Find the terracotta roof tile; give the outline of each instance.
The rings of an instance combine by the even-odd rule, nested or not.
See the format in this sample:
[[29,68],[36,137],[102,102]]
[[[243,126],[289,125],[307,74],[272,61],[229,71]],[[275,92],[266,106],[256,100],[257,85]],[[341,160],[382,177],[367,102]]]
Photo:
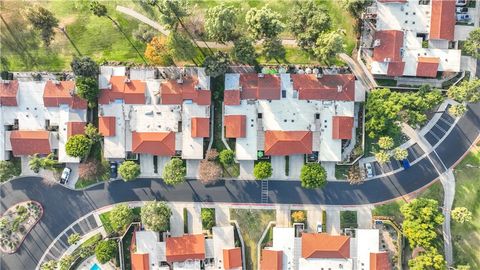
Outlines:
[[99,132],[105,137],[115,136],[116,132],[116,117],[114,116],[101,116],[97,119],[99,119]]
[[194,137],[205,137],[203,138],[209,137],[210,132],[210,120],[211,119],[207,118],[193,117],[195,118],[191,118],[191,136]]
[[186,235],[179,237],[170,237],[166,239],[166,258],[168,262],[182,262],[190,259],[193,260],[201,260],[205,259],[205,236],[202,234],[195,235]]
[[175,153],[175,132],[138,132],[134,131],[132,134],[132,152],[142,154],[150,154],[160,156],[173,156]]
[[333,139],[348,139],[348,140],[352,139],[352,135],[353,131],[352,131],[354,123],[354,119],[353,117],[343,116],[333,116],[332,119],[333,119],[332,136]]
[[354,101],[355,97],[355,76],[351,74],[324,75],[320,78],[318,78],[313,74],[291,74],[290,76],[293,82],[293,88],[299,92],[299,99],[304,100],[331,100]]
[[241,249],[239,248],[233,248],[229,249],[224,249],[223,251],[223,255],[224,269],[227,270],[239,268],[243,267],[242,266],[242,262]]
[[0,82],[0,105],[5,106],[18,106],[17,101],[18,85],[19,85],[17,80],[14,80],[10,81],[6,81]]
[[350,258],[350,237],[347,236],[337,235],[334,236],[323,233],[302,233],[302,258]]
[[388,64],[387,75],[390,76],[402,76],[404,72],[405,62],[389,62]]
[[68,138],[74,135],[83,134],[85,133],[85,129],[86,123],[84,122],[67,122],[67,138]]
[[264,148],[265,152],[265,155],[282,156],[286,155],[303,154],[308,154],[312,153],[312,132],[308,131],[278,131],[266,130],[265,133],[265,144]]
[[136,253],[132,253],[131,256],[131,266],[132,270],[148,270],[150,269],[149,264],[149,255],[148,253],[142,254]]
[[418,57],[417,62],[418,60],[416,72],[416,76],[421,77],[428,77],[435,78],[437,75],[438,68],[440,60],[438,57]]
[[274,250],[263,249],[262,252],[261,263],[260,270],[282,270],[283,268],[283,252]]
[[241,138],[246,137],[246,116],[244,115],[226,115],[225,117],[224,115],[225,136],[227,138]]
[[177,80],[168,80],[161,83],[160,90],[161,104],[182,104],[184,100],[191,100],[199,105],[211,105],[211,91],[207,90],[199,90],[195,89],[198,83],[198,79],[195,77],[186,77],[182,79],[182,83],[178,83]]
[[51,153],[51,150],[49,136],[49,132],[44,130],[38,131],[32,131],[16,130],[10,132],[10,139],[12,150],[14,156],[31,155],[38,153],[44,155]]
[[130,80],[125,76],[111,76],[110,81],[111,89],[102,89],[100,94],[99,101],[100,104],[107,104],[117,99],[123,99],[126,104],[145,104],[145,99],[146,83],[142,81],[138,80]]
[[233,105],[240,105],[241,98],[240,97],[240,90],[226,90],[228,91],[224,91],[224,104],[232,106]]
[[456,19],[455,15],[456,1],[454,0],[432,0],[431,3],[432,8],[431,13],[430,28],[430,32],[429,39],[437,39],[452,40],[454,39],[454,35]]
[[65,104],[69,105],[72,109],[87,109],[87,102],[79,97],[74,93],[75,89],[75,81],[47,81],[45,85],[43,96],[44,105],[47,107],[57,107],[61,104]]
[[403,46],[403,42],[404,34],[402,31],[396,30],[385,30],[381,31],[377,31],[375,34],[375,40],[380,40],[380,45],[375,47],[373,51],[373,60],[380,62],[388,62],[384,60],[389,58],[391,62],[397,62],[402,60],[400,51]]
[[370,270],[391,270],[392,268],[388,257],[388,253],[386,252],[382,252],[378,253],[370,253]]
[[241,99],[254,99],[279,100],[281,92],[281,78],[277,75],[269,74],[265,74],[259,76],[259,74],[253,73],[240,73],[240,82],[241,89],[240,93]]

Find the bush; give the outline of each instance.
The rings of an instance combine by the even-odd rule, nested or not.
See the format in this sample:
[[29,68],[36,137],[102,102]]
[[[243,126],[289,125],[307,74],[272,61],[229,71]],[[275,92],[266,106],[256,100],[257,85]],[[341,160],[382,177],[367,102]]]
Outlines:
[[202,160],[200,163],[199,168],[199,176],[198,180],[204,184],[207,184],[212,183],[218,180],[222,175],[222,169],[219,164],[213,161],[206,160]]
[[113,240],[105,240],[98,243],[95,249],[95,255],[97,259],[101,264],[105,264],[106,263],[115,257],[117,250],[117,245],[115,241]]
[[202,228],[205,230],[211,230],[215,225],[215,209],[213,208],[202,208],[201,210]]
[[265,161],[262,161],[255,164],[253,173],[256,179],[258,180],[265,179],[271,177],[272,173],[272,167],[270,163]]
[[169,185],[174,185],[182,183],[185,181],[186,171],[186,169],[184,165],[182,160],[178,158],[172,158],[165,166],[162,175],[164,182]]
[[86,56],[82,57],[76,57],[72,60],[71,65],[72,70],[73,72],[76,76],[95,77],[99,74],[99,68],[96,62],[91,59],[90,57]]
[[68,236],[67,241],[69,245],[74,245],[80,241],[81,237],[78,233],[73,233]]
[[227,149],[225,149],[220,152],[219,157],[220,162],[225,166],[228,166],[233,164],[234,160],[234,155],[235,157],[234,151]]
[[140,174],[140,166],[136,163],[133,161],[125,161],[119,166],[118,170],[120,175],[124,181],[130,181],[136,179]]
[[154,201],[145,204],[141,209],[141,222],[147,229],[158,232],[163,232],[168,230],[169,228],[170,217],[172,214],[171,210],[165,202],[160,202]]
[[322,187],[326,184],[327,180],[327,174],[324,168],[318,163],[307,163],[302,167],[300,177],[302,187],[310,189],[318,188]]
[[127,227],[129,225],[133,222],[134,218],[134,213],[132,209],[126,204],[121,204],[116,206],[115,206],[111,212],[109,213],[109,217],[112,228],[117,232],[123,232]]
[[216,161],[219,155],[218,151],[216,149],[212,148],[212,149],[207,151],[205,159],[209,161]]
[[291,216],[293,223],[304,223],[306,220],[306,216],[304,211],[294,211],[291,215]]
[[6,181],[15,176],[17,176],[21,174],[21,167],[16,165],[14,162],[10,161],[0,161],[0,182],[2,182]]
[[70,156],[75,157],[86,157],[88,154],[90,150],[91,144],[92,146],[92,141],[84,135],[78,134],[80,135],[75,135],[70,137],[67,142],[65,146],[66,153]]

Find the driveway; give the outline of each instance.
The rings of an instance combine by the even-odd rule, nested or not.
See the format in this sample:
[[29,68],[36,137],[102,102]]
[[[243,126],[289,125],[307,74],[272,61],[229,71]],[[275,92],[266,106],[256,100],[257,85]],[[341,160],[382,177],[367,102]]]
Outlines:
[[254,161],[241,160],[240,162],[239,160],[240,172],[239,179],[246,180],[250,180],[254,179],[253,173],[254,165]]
[[289,156],[289,179],[300,179],[300,173],[302,168],[304,164],[304,155],[293,155]]
[[272,175],[271,179],[286,179],[285,169],[286,161],[285,156],[273,156],[271,157]]
[[339,235],[341,233],[340,222],[340,210],[337,208],[327,208],[326,211],[326,232],[329,234],[335,235]]

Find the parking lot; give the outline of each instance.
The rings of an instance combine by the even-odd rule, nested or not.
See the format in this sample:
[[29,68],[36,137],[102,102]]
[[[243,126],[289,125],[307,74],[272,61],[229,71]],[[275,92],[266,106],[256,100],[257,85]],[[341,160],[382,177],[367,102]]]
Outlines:
[[[390,161],[386,163],[381,165],[377,161],[371,162],[373,169],[373,176],[381,175],[387,173],[394,171],[401,168],[402,166],[401,162],[396,160],[390,157]],[[425,154],[425,153],[418,144],[417,145],[416,143],[411,146],[407,148],[408,156],[407,155],[407,160],[411,163],[413,162]]]
[[427,141],[434,147],[446,134],[455,121],[455,119],[447,113],[448,107],[447,107],[444,112],[439,119],[435,124],[424,136]]

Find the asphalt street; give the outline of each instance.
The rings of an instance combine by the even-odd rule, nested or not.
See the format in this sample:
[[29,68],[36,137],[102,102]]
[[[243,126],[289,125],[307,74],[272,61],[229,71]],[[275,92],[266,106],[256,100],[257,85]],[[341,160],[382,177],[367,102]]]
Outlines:
[[[261,203],[261,190],[259,181],[221,181],[215,185],[205,186],[193,179],[175,187],[166,186],[161,179],[141,179],[129,182],[117,181],[101,184],[84,191],[73,191],[58,185],[49,186],[38,177],[24,177],[0,185],[0,209],[2,213],[9,207],[16,203],[27,200],[39,201],[45,209],[44,216],[29,234],[16,254],[1,254],[0,270],[34,269],[42,255],[54,238],[77,219],[99,208],[115,203],[130,201],[164,200],[166,201],[256,203]],[[324,188],[316,190],[308,190],[301,188],[299,181],[269,180],[269,203],[294,204],[357,205],[381,202],[397,198],[417,190],[437,179],[438,175],[429,159],[424,158],[407,170],[403,170],[388,176],[367,181],[359,185],[351,185],[345,182],[329,182]],[[445,166],[450,167],[457,162],[475,141],[480,133],[480,104],[469,105],[470,110],[462,117],[442,143],[435,150]]]

